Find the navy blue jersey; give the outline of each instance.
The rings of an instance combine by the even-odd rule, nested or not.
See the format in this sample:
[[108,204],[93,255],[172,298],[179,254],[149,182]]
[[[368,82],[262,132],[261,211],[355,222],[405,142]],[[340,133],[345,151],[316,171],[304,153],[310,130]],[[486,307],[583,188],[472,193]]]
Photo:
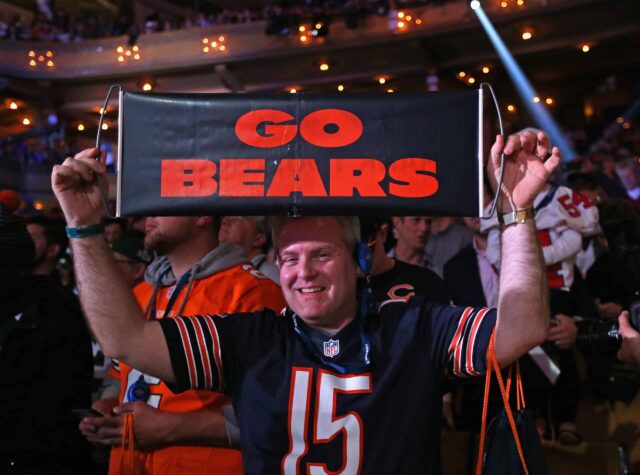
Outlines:
[[[278,315],[270,311],[224,316],[199,316],[160,320],[168,344],[178,389],[210,389],[225,392],[231,396],[240,426],[244,466],[247,474],[322,474],[333,472],[344,474],[440,474],[439,456],[441,383],[445,373],[463,377],[482,374],[485,369],[485,356],[496,319],[495,309],[454,307],[430,303],[418,295],[408,303],[395,303],[384,306],[378,315],[369,317],[363,326],[357,318],[338,333],[313,346],[322,346],[323,355],[314,350],[295,332],[294,317],[299,327],[304,324],[290,313]],[[370,343],[371,364],[366,368],[363,363],[363,331]],[[334,366],[361,368],[346,374],[335,371]],[[325,365],[320,359],[330,360],[333,366]]]

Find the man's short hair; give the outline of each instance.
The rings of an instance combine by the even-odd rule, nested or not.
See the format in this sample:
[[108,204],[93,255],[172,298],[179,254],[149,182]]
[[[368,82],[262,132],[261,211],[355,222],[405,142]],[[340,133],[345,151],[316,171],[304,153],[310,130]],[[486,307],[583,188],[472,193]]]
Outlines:
[[44,234],[48,245],[59,245],[59,252],[55,259],[58,259],[64,255],[68,245],[68,238],[66,234],[64,222],[56,220],[40,215],[35,215],[26,220],[26,225],[33,224],[41,226],[44,230]]
[[[360,240],[360,226],[358,217],[352,216],[330,216],[337,221],[341,229],[341,238],[350,251],[355,251],[356,247]],[[277,256],[279,252],[277,237],[283,227],[288,221],[301,218],[275,216],[269,220],[272,231],[272,236],[274,248]]]

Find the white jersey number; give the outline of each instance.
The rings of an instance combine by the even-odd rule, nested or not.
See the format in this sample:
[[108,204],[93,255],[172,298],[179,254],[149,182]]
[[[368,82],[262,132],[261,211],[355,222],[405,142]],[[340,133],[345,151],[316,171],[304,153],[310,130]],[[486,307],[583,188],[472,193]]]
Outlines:
[[[371,374],[345,375],[337,375],[321,369],[318,375],[318,387],[313,435],[313,443],[327,443],[341,433],[344,439],[343,446],[345,451],[343,465],[337,472],[330,472],[326,465],[321,463],[309,463],[305,472],[311,475],[325,475],[329,474],[354,475],[361,473],[363,426],[360,416],[353,411],[339,417],[335,414],[337,393],[348,394],[359,394],[371,392]],[[294,368],[291,382],[288,425],[290,442],[290,449],[282,461],[282,473],[286,475],[296,475],[300,473],[299,461],[308,451],[307,441],[309,410],[313,372],[311,368]]]

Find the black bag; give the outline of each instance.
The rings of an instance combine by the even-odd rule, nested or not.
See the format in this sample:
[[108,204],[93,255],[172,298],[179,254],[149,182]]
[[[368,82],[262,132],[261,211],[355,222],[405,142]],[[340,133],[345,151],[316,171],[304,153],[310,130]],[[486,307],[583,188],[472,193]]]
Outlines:
[[[492,336],[487,357],[487,371],[485,385],[485,400],[483,410],[482,424],[476,471],[476,475],[548,475],[548,471],[544,453],[536,427],[536,421],[533,413],[525,408],[525,404],[519,367],[516,361],[516,388],[517,410],[513,414],[509,402],[509,396],[511,385],[511,367],[505,387],[494,351],[494,336]],[[491,373],[495,371],[502,395],[504,406],[487,429],[486,422]]]

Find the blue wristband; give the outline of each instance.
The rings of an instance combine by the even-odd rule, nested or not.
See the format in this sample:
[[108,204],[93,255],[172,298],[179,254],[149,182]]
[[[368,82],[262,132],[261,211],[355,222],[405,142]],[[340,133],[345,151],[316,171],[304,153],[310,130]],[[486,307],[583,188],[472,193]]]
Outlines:
[[66,227],[66,233],[69,238],[83,238],[90,237],[103,234],[104,230],[104,225],[100,223],[100,224],[91,225],[87,226],[71,227]]

